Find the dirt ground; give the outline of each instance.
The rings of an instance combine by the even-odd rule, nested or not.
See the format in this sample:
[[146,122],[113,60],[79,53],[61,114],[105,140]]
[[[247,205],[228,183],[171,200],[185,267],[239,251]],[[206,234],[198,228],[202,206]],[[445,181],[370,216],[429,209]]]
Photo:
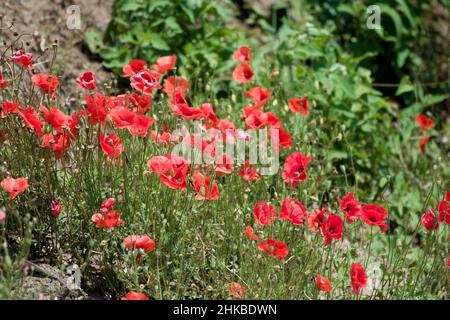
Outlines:
[[[17,43],[17,49],[23,44],[26,51],[32,52],[35,57],[41,55],[48,46],[51,50],[53,42],[58,41],[58,52],[55,66],[60,82],[61,93],[66,100],[73,99],[80,91],[73,80],[86,70],[90,70],[96,73],[99,84],[112,80],[109,72],[102,68],[101,62],[91,55],[84,44],[84,32],[93,29],[104,30],[110,20],[113,0],[1,0],[0,13],[2,17],[2,28],[10,24],[15,19],[14,27],[10,30],[0,30],[0,40],[10,43],[17,35],[28,34],[21,37],[21,42]],[[81,26],[79,30],[67,28],[67,21],[71,16],[67,12],[68,8],[73,5],[79,6]],[[35,66],[35,72],[48,72],[51,54],[45,54]]]

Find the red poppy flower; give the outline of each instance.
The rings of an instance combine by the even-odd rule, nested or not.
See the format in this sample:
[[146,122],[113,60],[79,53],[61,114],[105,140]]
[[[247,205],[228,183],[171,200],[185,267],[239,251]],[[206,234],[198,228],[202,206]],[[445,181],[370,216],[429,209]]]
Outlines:
[[123,73],[122,77],[127,78],[127,77],[131,77],[142,71],[146,68],[146,62],[142,60],[138,59],[134,59],[136,60],[130,60],[128,64],[123,67]]
[[259,180],[260,179],[260,175],[257,173],[257,169],[256,165],[253,164],[251,165],[249,160],[245,160],[244,164],[243,164],[242,168],[237,171],[238,173],[242,178],[243,179],[247,181]]
[[40,120],[40,114],[36,112],[36,110],[32,107],[28,107],[22,110],[16,112],[21,116],[28,126],[33,128],[38,136],[40,136],[44,133],[42,128],[44,124],[44,122]]
[[439,227],[438,220],[434,211],[430,209],[429,209],[422,215],[420,221],[423,226],[429,231],[431,231],[436,229]]
[[282,180],[292,188],[295,188],[299,182],[306,180],[307,176],[306,172],[308,164],[312,158],[307,156],[305,156],[298,152],[294,152],[287,157],[285,161],[284,167],[282,173]]
[[367,204],[362,207],[362,215],[361,215],[364,221],[369,225],[374,226],[378,226],[382,232],[386,231],[388,226],[385,222],[386,217],[387,219],[387,214],[386,210],[382,207],[377,205],[371,204]]
[[59,133],[55,135],[51,134],[46,134],[42,136],[43,146],[44,147],[49,149],[53,151],[55,154],[56,159],[60,159],[64,154],[70,147],[71,143],[70,136],[68,132],[62,132],[64,133]]
[[5,80],[3,77],[3,75],[0,71],[0,88],[3,90],[5,90],[6,86],[7,88],[8,80]]
[[113,228],[124,224],[124,222],[121,218],[120,214],[113,210],[106,213],[97,213],[93,215],[92,214],[91,221],[92,221],[96,223],[96,228]]
[[439,221],[441,222],[445,221],[448,224],[450,224],[450,192],[447,192],[444,200],[440,202],[439,207]]
[[131,250],[137,250],[141,249],[147,254],[151,252],[155,249],[156,245],[154,240],[147,235],[131,235],[126,237],[123,241],[123,243],[126,249]]
[[288,248],[286,244],[284,242],[275,240],[268,238],[266,242],[260,242],[258,245],[258,249],[265,252],[270,255],[277,256],[280,261],[284,261],[284,260],[288,253]]
[[135,89],[145,95],[152,95],[152,90],[154,89],[158,89],[162,88],[159,84],[160,76],[159,74],[151,72],[150,70],[144,70],[134,75],[131,79],[131,84],[130,82],[131,87]]
[[5,211],[4,213],[0,208],[0,223],[4,221],[5,221],[6,217]]
[[346,221],[350,224],[361,217],[361,204],[354,197],[354,192],[350,192],[342,198],[342,200],[338,198],[338,202],[339,201],[341,205],[341,209],[346,217]]
[[104,200],[101,205],[101,210],[100,208],[101,213],[105,213],[111,210],[114,206],[116,202],[116,199],[112,197]]
[[223,136],[223,142],[225,143],[230,142],[228,143],[234,144],[236,140],[237,136],[237,132],[235,124],[231,121],[227,119],[223,119],[218,121],[218,127]]
[[281,127],[283,123],[278,119],[278,117],[273,114],[269,112],[265,112],[264,114],[263,112],[262,120],[265,124],[270,126],[273,128],[279,128]]
[[138,93],[134,92],[129,95],[129,99],[131,104],[133,108],[133,111],[139,114],[145,114],[149,109],[150,111],[151,107],[152,101],[151,96],[145,95],[139,95]]
[[[272,139],[273,149],[278,152],[283,148],[290,149],[292,146],[292,138],[290,134],[282,128],[272,128],[269,130],[269,134]],[[278,136],[278,139],[275,138]]]
[[261,87],[257,86],[246,91],[245,96],[251,98],[255,107],[260,108],[267,102],[269,101],[271,95],[271,91],[266,91]]
[[200,119],[204,117],[203,111],[199,109],[190,107],[185,97],[183,92],[181,90],[177,90],[174,95],[170,96],[168,103],[174,115],[180,116],[184,118],[185,120],[189,120]]
[[321,275],[316,275],[316,276],[315,280],[317,289],[318,289],[321,291],[328,292],[332,290],[332,287],[330,281],[325,277],[319,276]]
[[187,184],[186,179],[187,176],[190,171],[190,168],[186,160],[180,157],[169,154],[162,156],[156,156],[150,159],[147,163],[147,166],[151,169],[144,174],[148,173],[153,172],[159,175],[161,182],[169,188],[182,190],[186,189]]
[[196,170],[193,175],[194,190],[196,193],[195,200],[218,200],[219,196],[219,188],[217,183],[211,181],[211,178],[202,174],[197,170]]
[[56,218],[59,216],[62,208],[62,206],[55,198],[51,197],[50,202],[51,215]]
[[421,114],[418,114],[415,119],[419,126],[421,127],[422,131],[432,128],[434,126],[435,122],[430,118],[425,115]]
[[108,112],[106,105],[106,98],[103,94],[95,93],[94,97],[88,94],[85,95],[85,101],[87,105],[89,114],[89,123],[94,125],[100,122],[103,126],[105,124]]
[[282,204],[280,215],[280,220],[288,220],[292,222],[293,224],[297,225],[301,225],[303,222],[303,220],[306,216],[307,211],[305,207],[297,200],[292,198],[285,198]]
[[18,113],[20,105],[19,102],[15,101],[4,101],[0,103],[2,108],[1,113],[1,117],[4,118],[9,114],[16,113]]
[[149,296],[148,298],[146,295],[132,291],[129,292],[125,295],[127,296],[122,297],[121,300],[149,300]]
[[156,64],[152,64],[151,68],[160,74],[164,74],[165,73],[169,70],[173,69],[176,62],[176,55],[172,55],[170,56],[164,56],[157,59]]
[[315,215],[307,215],[307,220],[309,228],[312,232],[316,233],[320,230],[321,230],[326,221],[328,213],[326,208],[321,209],[323,210],[315,210]]
[[131,125],[132,125],[135,117],[135,113],[128,110],[127,108],[123,107],[118,107],[112,109],[109,114],[111,121],[115,123],[115,124],[114,128],[117,129],[126,128]]
[[293,98],[288,102],[288,106],[292,112],[297,112],[304,116],[306,116],[308,113],[308,97],[306,96],[302,98]]
[[27,53],[23,50],[19,50],[13,55],[9,57],[9,59],[24,66],[24,68],[29,70],[30,69],[32,68],[32,60],[33,56],[31,53]]
[[172,136],[170,132],[167,130],[169,130],[167,125],[164,125],[163,128],[163,133],[161,134],[154,130],[151,131],[151,136],[152,140],[159,144],[161,144],[166,147],[171,140]]
[[276,212],[274,206],[263,201],[260,201],[255,204],[253,212],[254,212],[254,219],[255,223],[258,223],[265,226],[271,225],[276,219]]
[[255,234],[254,235],[254,231],[252,227],[251,226],[247,226],[245,230],[243,232],[248,238],[252,240],[259,241],[259,237]]
[[419,145],[419,149],[421,153],[425,153],[426,149],[426,146],[430,138],[430,137],[431,136],[427,135],[425,136],[420,140]]
[[59,84],[58,78],[54,75],[51,75],[47,73],[41,73],[39,74],[34,74],[31,78],[33,85],[39,87],[45,94],[49,94],[52,100],[56,100],[56,90]]
[[79,122],[79,118],[83,116],[85,110],[83,110],[69,116],[68,118],[68,122],[67,126],[69,127],[70,133],[70,138],[75,140],[78,139],[78,133],[79,125],[78,127]]
[[179,92],[184,96],[186,92],[189,88],[189,82],[182,77],[180,77],[171,76],[166,79],[164,83],[164,87],[163,91],[170,97],[171,97],[177,92]]
[[225,154],[224,153],[220,162],[220,158],[216,158],[216,163],[215,168],[214,166],[216,176],[222,176],[226,174],[231,174],[234,165],[234,161],[232,158]]
[[62,132],[62,128],[68,125],[69,119],[70,118],[66,115],[59,109],[55,107],[50,107],[49,109],[42,105],[40,107],[40,111],[43,112],[45,121],[49,124],[58,132]]
[[86,71],[80,76],[76,79],[76,82],[83,88],[89,90],[91,90],[95,89],[96,85],[96,77],[94,73],[90,71]]
[[123,146],[122,143],[118,137],[114,134],[110,134],[105,137],[104,136],[102,132],[99,133],[100,144],[103,151],[107,155],[109,159],[115,159],[119,157],[123,150]]
[[264,117],[264,112],[257,108],[251,107],[246,107],[244,108],[245,118],[245,122],[248,128],[251,129],[255,130],[257,129],[266,127],[267,124]]
[[240,299],[244,297],[246,292],[246,289],[240,284],[236,282],[232,282],[230,285],[230,291],[233,297],[237,299]]
[[325,240],[325,245],[327,245],[331,243],[332,239],[338,239],[342,238],[343,226],[343,221],[341,217],[337,215],[331,214],[330,214],[323,224],[322,227],[322,233]]
[[236,61],[246,63],[251,62],[252,60],[251,54],[250,47],[246,46],[241,46],[234,52],[232,58]]
[[29,187],[28,180],[25,178],[19,178],[15,179],[11,177],[8,177],[1,181],[0,185],[2,189],[9,192],[10,194],[10,198],[11,200],[15,198],[21,193]]
[[148,116],[139,114],[136,114],[133,120],[132,124],[127,127],[128,131],[133,135],[138,135],[145,138],[151,125],[155,123],[157,121],[152,118]]
[[361,288],[365,288],[367,284],[367,277],[365,271],[365,270],[361,265],[360,263],[352,263],[351,266],[350,271],[351,281],[354,295],[358,295],[359,291]]
[[108,110],[120,107],[128,107],[129,100],[127,94],[120,94],[120,95],[108,97],[106,99],[106,107]]
[[241,84],[244,83],[251,81],[254,75],[254,73],[250,66],[246,63],[242,63],[235,68],[232,75],[234,80]]
[[214,128],[218,125],[219,121],[215,113],[211,104],[209,103],[204,103],[198,108],[202,111],[203,115],[204,120],[205,118],[206,124],[210,127],[214,127]]
[[188,107],[188,103],[187,100],[185,96],[185,92],[178,88],[176,88],[174,92],[170,95],[169,94],[168,103],[170,107],[174,113],[178,112],[178,106],[181,105],[187,105]]
[[204,117],[204,114],[202,110],[196,108],[190,107],[187,104],[184,103],[180,104],[172,105],[172,110],[174,115],[180,116],[186,120],[191,120],[200,119]]

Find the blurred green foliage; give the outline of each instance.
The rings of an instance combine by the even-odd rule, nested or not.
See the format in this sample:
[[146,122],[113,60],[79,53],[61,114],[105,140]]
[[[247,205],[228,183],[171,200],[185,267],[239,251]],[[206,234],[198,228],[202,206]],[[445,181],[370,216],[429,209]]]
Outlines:
[[[432,19],[441,20],[441,29],[444,30],[448,22],[437,16],[437,11],[448,10],[450,4],[448,0],[423,1],[419,0],[380,0],[375,3],[367,0],[357,1],[333,0],[307,0],[308,10],[323,25],[332,32],[343,49],[358,57],[369,52],[373,54],[370,58],[363,62],[363,65],[371,70],[376,82],[386,83],[398,83],[405,80],[405,75],[418,85],[421,83],[448,79],[448,52],[439,52],[433,35],[430,26]],[[369,9],[374,5],[379,9],[380,17],[380,28],[370,29],[367,25],[369,16],[375,13]],[[424,88],[431,93],[441,93],[450,92],[450,83]],[[383,93],[393,96],[398,93],[395,88],[383,87]],[[411,95],[401,96],[400,102],[406,105],[411,104]],[[444,67],[440,64],[444,58]],[[442,36],[445,31],[440,31]]]
[[178,0],[171,1],[163,0],[119,0],[114,2],[113,11],[113,18],[103,36],[93,30],[86,34],[86,41],[91,51],[100,55],[106,67],[120,74],[121,69],[130,59],[138,57],[147,61],[153,61],[160,56],[172,54],[176,54],[179,61],[179,65],[183,66],[186,72],[210,71],[220,67],[220,63],[229,57],[232,53],[239,34],[236,30],[225,25],[231,17],[233,7],[230,1]]

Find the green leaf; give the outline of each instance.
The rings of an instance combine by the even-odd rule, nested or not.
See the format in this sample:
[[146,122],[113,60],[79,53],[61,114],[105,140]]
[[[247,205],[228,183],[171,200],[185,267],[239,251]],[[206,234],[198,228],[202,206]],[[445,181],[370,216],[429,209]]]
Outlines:
[[398,5],[399,11],[403,12],[407,19],[408,19],[410,26],[414,29],[418,28],[417,27],[417,25],[414,19],[410,9],[408,5],[405,1],[406,0],[396,0],[396,1]]
[[335,159],[346,159],[348,158],[348,154],[346,151],[340,150],[328,150],[327,153],[327,158],[329,161]]
[[405,49],[399,52],[398,51],[397,58],[397,66],[400,68],[402,68],[404,65],[410,53],[410,51],[409,49]]
[[415,86],[411,83],[409,76],[404,76],[401,80],[396,92],[396,96],[398,96],[402,94],[408,92],[413,91],[415,90]]
[[156,9],[161,7],[170,6],[172,5],[172,2],[164,0],[159,0],[161,1],[156,0],[152,0],[149,8],[149,12],[151,13]]
[[85,41],[89,49],[92,53],[98,53],[104,46],[101,36],[101,33],[97,31],[89,31],[85,32]]
[[151,36],[150,41],[152,46],[157,49],[160,50],[170,50],[170,48],[166,41],[160,36],[158,34],[152,33]]
[[423,107],[426,107],[437,104],[443,101],[444,101],[450,97],[449,95],[428,95],[423,98],[422,103],[421,103]]
[[145,7],[145,4],[140,2],[130,1],[126,1],[120,8],[120,10],[124,12],[135,11],[141,9]]
[[181,33],[182,31],[182,29],[175,18],[173,17],[168,17],[168,18],[164,20],[165,25],[170,29],[174,31],[176,32],[174,33]]
[[183,10],[190,20],[190,22],[194,24],[195,23],[195,19],[194,12],[188,7],[184,5],[181,5],[182,10]]

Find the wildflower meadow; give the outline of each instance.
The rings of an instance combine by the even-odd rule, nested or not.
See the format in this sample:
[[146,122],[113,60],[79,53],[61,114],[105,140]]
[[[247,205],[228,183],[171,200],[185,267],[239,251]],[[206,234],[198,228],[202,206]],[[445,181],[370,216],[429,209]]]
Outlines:
[[[448,85],[434,87],[424,86],[401,66],[389,70],[398,76],[394,93],[376,88],[377,71],[362,62],[371,55],[363,57],[336,40],[338,36],[325,27],[326,23],[302,10],[299,20],[287,14],[279,21],[275,12],[265,25],[257,17],[259,11],[249,13],[247,29],[229,23],[228,1],[211,4],[186,4],[182,1],[116,1],[105,37],[83,30],[85,49],[103,63],[102,67],[78,69],[75,77],[66,74],[73,63],[59,42],[47,42],[40,51],[27,43],[28,33],[15,32],[15,25],[2,18],[0,56],[0,299],[223,300],[354,300],[447,299],[450,261],[448,251],[450,214]],[[389,42],[387,32],[377,40],[382,46]],[[296,1],[287,1],[286,10],[296,9]]]

